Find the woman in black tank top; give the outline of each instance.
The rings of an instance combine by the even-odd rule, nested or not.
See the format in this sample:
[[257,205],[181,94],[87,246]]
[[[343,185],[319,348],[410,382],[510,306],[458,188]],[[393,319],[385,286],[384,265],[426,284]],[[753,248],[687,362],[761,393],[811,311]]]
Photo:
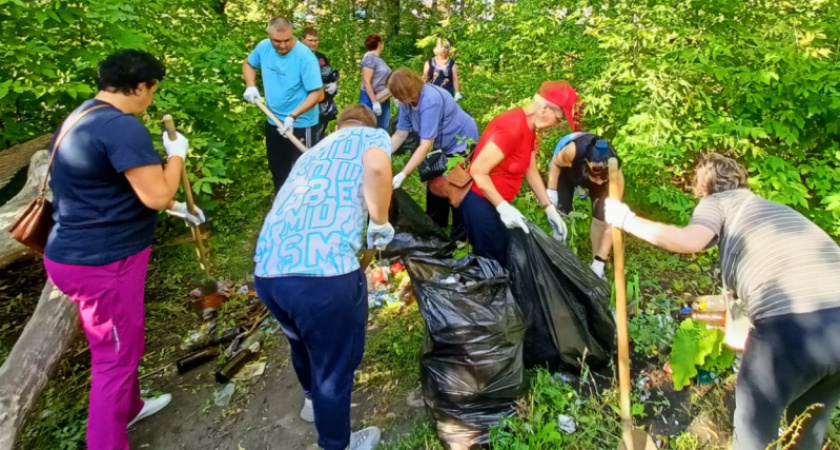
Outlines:
[[450,45],[448,41],[444,39],[439,39],[434,50],[435,57],[431,58],[425,62],[423,72],[423,79],[427,82],[438,86],[451,93],[457,102],[462,98],[460,92],[460,82],[455,61],[449,58],[450,49]]

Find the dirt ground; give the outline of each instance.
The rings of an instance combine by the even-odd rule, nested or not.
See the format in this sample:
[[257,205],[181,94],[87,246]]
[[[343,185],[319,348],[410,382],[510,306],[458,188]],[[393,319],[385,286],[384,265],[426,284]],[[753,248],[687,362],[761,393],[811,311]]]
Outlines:
[[[214,392],[224,386],[213,380],[213,363],[179,376],[173,366],[169,372],[144,383],[147,387],[153,385],[156,391],[172,393],[172,403],[159,413],[139,423],[129,431],[131,449],[178,450],[196,449],[211,450],[318,449],[316,427],[300,419],[299,414],[303,405],[304,397],[290,362],[288,345],[281,333],[276,336],[278,343],[268,348],[265,373],[254,381],[238,382],[239,386],[229,406],[220,407],[213,404]],[[389,418],[400,418],[400,422],[409,423],[423,416],[423,410],[409,408],[403,399],[398,399],[385,406],[371,395],[358,391],[353,396],[351,429],[356,430],[384,418],[383,411],[387,409]],[[383,443],[400,435],[407,426],[395,426],[389,431],[383,431]]]

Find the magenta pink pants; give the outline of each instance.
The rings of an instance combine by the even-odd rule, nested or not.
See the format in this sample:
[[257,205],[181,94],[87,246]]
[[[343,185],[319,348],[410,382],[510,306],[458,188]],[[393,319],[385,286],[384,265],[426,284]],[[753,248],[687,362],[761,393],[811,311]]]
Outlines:
[[88,450],[128,450],[127,423],[138,415],[143,406],[140,394],[137,369],[144,352],[144,318],[143,297],[150,247],[138,253],[116,262],[101,266],[84,266],[63,264],[44,258],[46,270],[50,280],[78,306],[83,329],[91,350],[91,381],[87,433]]

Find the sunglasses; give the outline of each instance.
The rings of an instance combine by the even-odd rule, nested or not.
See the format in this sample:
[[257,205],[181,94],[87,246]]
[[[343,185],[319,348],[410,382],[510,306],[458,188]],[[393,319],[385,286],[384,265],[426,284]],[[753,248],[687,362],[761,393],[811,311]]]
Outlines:
[[605,182],[608,180],[609,176],[608,166],[607,163],[601,162],[594,162],[586,161],[587,167],[587,171],[588,177],[594,181],[598,181]]

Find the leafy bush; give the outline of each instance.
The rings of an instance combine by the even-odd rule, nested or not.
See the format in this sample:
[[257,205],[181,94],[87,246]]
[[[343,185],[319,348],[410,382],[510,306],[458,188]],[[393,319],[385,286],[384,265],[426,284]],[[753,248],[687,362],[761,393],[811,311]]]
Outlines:
[[731,368],[735,358],[735,352],[724,344],[724,333],[718,329],[710,328],[703,322],[686,319],[680,325],[673,340],[670,362],[675,389],[679,390],[690,384],[690,379],[698,373],[698,368],[715,373],[720,373]]

